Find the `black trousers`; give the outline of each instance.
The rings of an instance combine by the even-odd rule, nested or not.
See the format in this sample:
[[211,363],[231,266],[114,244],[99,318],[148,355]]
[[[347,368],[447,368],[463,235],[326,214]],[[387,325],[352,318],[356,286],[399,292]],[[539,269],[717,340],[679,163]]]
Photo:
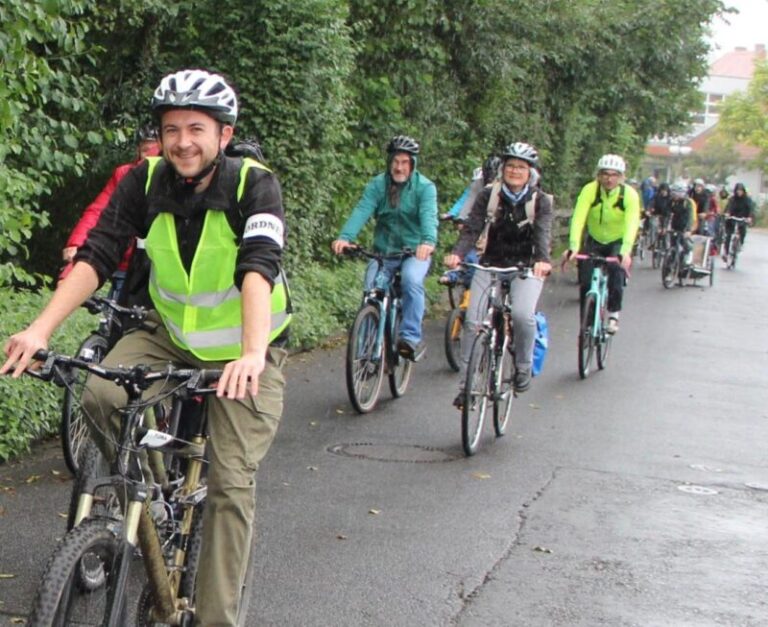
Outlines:
[[[608,275],[608,300],[607,307],[609,312],[617,312],[622,309],[623,293],[626,275],[622,267],[617,264],[609,264],[607,269]],[[605,257],[618,256],[623,240],[618,240],[605,244],[598,242],[587,236],[582,252],[594,254]],[[580,301],[583,305],[585,296],[590,287],[593,265],[590,260],[578,261],[578,274],[580,286]]]

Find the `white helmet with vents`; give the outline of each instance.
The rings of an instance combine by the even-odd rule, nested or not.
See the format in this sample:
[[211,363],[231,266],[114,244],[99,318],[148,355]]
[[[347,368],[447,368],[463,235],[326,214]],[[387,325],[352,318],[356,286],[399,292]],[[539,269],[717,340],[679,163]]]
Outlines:
[[626,165],[624,160],[621,156],[613,154],[604,154],[599,160],[597,166],[597,171],[606,170],[612,170],[624,174],[626,170]]
[[176,72],[165,76],[153,94],[151,105],[152,110],[158,114],[167,109],[188,108],[205,112],[215,119],[225,124],[234,125],[237,119],[238,109],[237,97],[233,89],[222,76],[197,69],[190,69]]

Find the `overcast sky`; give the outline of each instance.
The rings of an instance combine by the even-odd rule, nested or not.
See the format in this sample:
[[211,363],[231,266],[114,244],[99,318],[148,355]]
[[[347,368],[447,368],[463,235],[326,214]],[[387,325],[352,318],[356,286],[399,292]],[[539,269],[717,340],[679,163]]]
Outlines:
[[734,7],[739,10],[739,14],[728,14],[725,18],[717,17],[713,20],[712,26],[714,47],[710,54],[710,60],[714,60],[738,46],[754,49],[756,43],[768,44],[768,0],[725,0],[725,5]]

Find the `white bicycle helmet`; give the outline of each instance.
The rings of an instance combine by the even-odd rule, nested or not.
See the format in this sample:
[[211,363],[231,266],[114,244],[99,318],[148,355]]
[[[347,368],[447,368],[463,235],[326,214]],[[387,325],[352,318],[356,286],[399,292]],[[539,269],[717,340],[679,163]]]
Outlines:
[[524,161],[534,168],[538,169],[540,167],[539,162],[539,155],[537,150],[534,146],[524,142],[515,142],[507,146],[501,155],[504,161],[514,158]]
[[597,171],[606,170],[612,170],[624,174],[626,169],[626,165],[624,160],[621,156],[613,154],[604,154],[599,160],[597,166]]
[[686,198],[688,194],[688,189],[686,185],[678,182],[671,185],[670,188],[670,193],[672,198],[679,199]]
[[152,110],[159,114],[166,109],[186,108],[204,111],[220,122],[230,125],[234,125],[236,121],[238,112],[238,104],[235,92],[222,76],[197,69],[177,71],[164,77],[154,93],[151,104]]

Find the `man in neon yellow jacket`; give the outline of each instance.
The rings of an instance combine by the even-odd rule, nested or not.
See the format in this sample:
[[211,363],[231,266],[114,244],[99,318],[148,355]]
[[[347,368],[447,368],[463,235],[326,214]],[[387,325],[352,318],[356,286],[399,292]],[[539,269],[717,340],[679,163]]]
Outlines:
[[[608,301],[609,321],[607,327],[609,333],[617,333],[619,315],[622,305],[625,275],[631,265],[631,253],[640,223],[640,199],[635,189],[624,183],[626,165],[622,157],[612,154],[605,154],[598,161],[596,179],[583,187],[577,199],[570,225],[569,248],[565,254],[566,260],[579,251],[606,256],[620,256],[620,266],[614,265],[609,266],[608,289]],[[591,264],[579,263],[579,278],[582,300],[589,286],[591,271]]]

